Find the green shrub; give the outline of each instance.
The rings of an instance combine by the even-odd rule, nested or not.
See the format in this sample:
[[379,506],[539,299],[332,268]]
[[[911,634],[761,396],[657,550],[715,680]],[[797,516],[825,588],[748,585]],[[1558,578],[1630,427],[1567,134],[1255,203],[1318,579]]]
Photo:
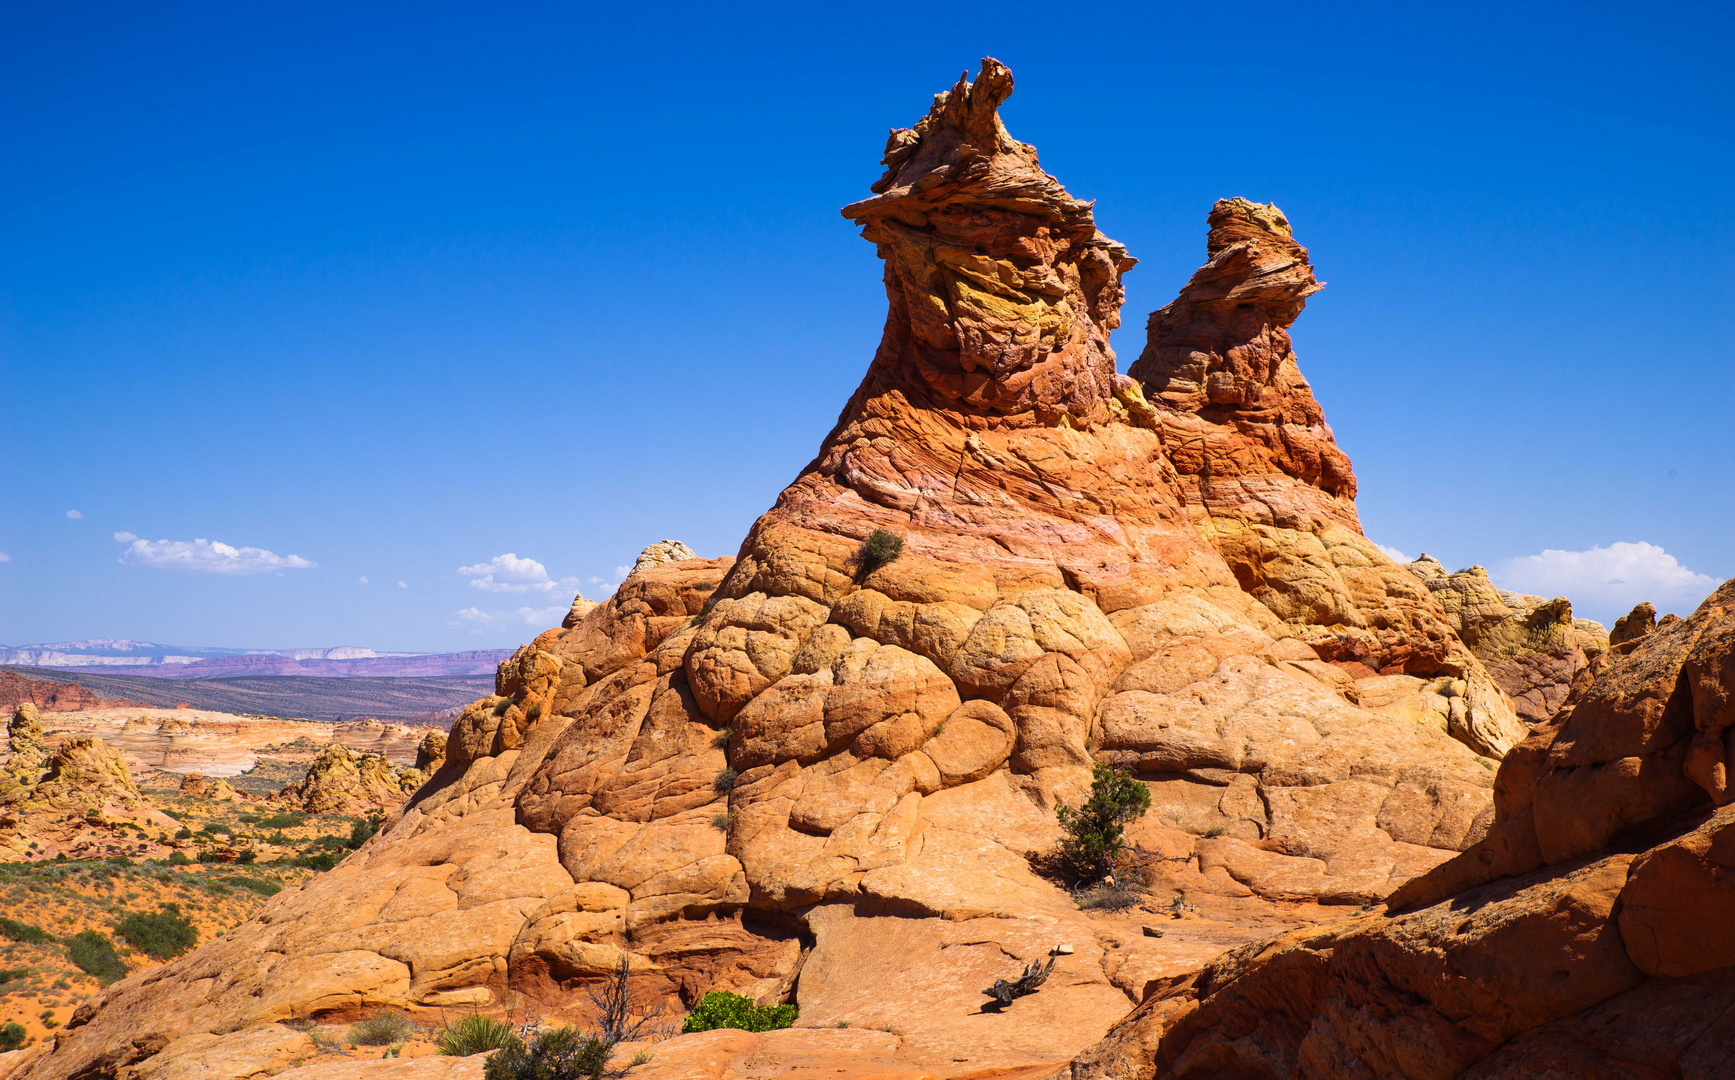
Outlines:
[[798,1007],[794,1004],[771,1006],[757,1006],[749,998],[724,991],[713,991],[706,994],[685,1020],[682,1027],[682,1033],[702,1032],[723,1028],[734,1028],[752,1032],[761,1032],[790,1027],[798,1017]]
[[66,939],[69,957],[78,968],[96,977],[104,986],[125,976],[129,970],[119,957],[108,938],[93,930],[87,930]]
[[508,1024],[473,1012],[449,1024],[434,1038],[438,1053],[447,1056],[468,1056],[521,1045],[521,1041]]
[[171,905],[154,914],[140,913],[130,914],[116,926],[117,933],[133,947],[160,960],[169,960],[197,946],[198,930],[182,915],[177,907]]
[[54,940],[53,935],[35,926],[13,920],[9,918],[0,917],[0,935],[16,942],[32,944],[44,944]]
[[710,820],[711,825],[718,830],[726,832],[732,825],[734,820],[734,815],[728,811],[722,811],[713,815]]
[[727,750],[732,738],[732,728],[723,728],[718,730],[713,734],[712,741],[713,748]]
[[512,706],[513,702],[510,697],[502,697],[496,704],[493,709],[493,714],[496,718],[505,716]]
[[209,850],[203,850],[198,853],[197,861],[201,863],[219,863],[227,861],[223,855],[215,851]]
[[0,1027],[0,1051],[8,1051],[16,1049],[22,1046],[27,1036],[26,1029],[20,1024],[14,1021]]
[[898,558],[902,551],[904,542],[902,538],[881,529],[875,529],[863,544],[858,554],[859,575],[863,577]]
[[349,1026],[348,1037],[350,1042],[359,1046],[387,1046],[403,1042],[416,1033],[417,1027],[406,1014],[390,1011],[379,1011]]
[[718,601],[717,597],[713,595],[706,600],[702,606],[701,611],[690,620],[689,627],[698,627],[711,612]]
[[737,771],[731,767],[726,767],[717,773],[714,779],[714,790],[721,793],[731,791],[738,777]]
[[299,828],[306,824],[305,817],[296,813],[282,812],[258,819],[257,823],[260,827],[270,829]]
[[1057,807],[1057,816],[1066,835],[1060,845],[1060,858],[1068,872],[1084,883],[1098,881],[1113,871],[1115,860],[1124,845],[1124,827],[1148,811],[1151,802],[1148,788],[1129,775],[1100,762],[1093,765],[1093,779],[1090,798],[1077,810],[1062,804]]
[[107,863],[117,866],[129,866],[133,865],[132,860],[126,856],[117,854],[108,858]]
[[33,969],[26,967],[13,969],[0,969],[0,984],[3,984],[22,979],[31,974]]
[[169,865],[176,866],[181,866],[190,865],[193,861],[183,852],[176,850],[171,852],[168,858]]
[[174,839],[179,840],[186,840],[192,838],[193,832],[188,828],[184,826],[175,833]]
[[602,1076],[613,1044],[594,1035],[584,1035],[569,1026],[542,1032],[527,1046],[521,1043],[503,1048],[489,1058],[485,1066],[484,1080],[595,1080]]
[[266,897],[275,895],[282,890],[283,886],[278,881],[254,878],[240,875],[219,878],[223,883],[252,891]]
[[291,866],[308,868],[323,872],[329,870],[337,864],[341,858],[339,854],[332,852],[298,856],[291,860]]
[[381,819],[377,817],[364,821],[358,821],[352,827],[348,841],[343,845],[350,850],[357,849],[361,846],[377,832],[381,826]]
[[257,852],[251,848],[247,848],[240,852],[237,858],[237,862],[245,865],[254,863],[257,858]]

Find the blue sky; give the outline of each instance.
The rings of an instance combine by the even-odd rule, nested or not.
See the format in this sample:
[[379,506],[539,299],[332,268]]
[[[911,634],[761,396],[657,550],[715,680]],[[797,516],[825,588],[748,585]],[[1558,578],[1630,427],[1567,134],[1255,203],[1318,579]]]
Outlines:
[[1204,213],[1218,196],[1278,202],[1327,283],[1294,329],[1300,360],[1361,480],[1363,522],[1375,541],[1575,599],[1580,613],[1608,620],[1643,595],[1680,610],[1735,570],[1731,247],[1735,229],[1730,7],[1499,4],[1397,12],[1392,5],[895,5],[841,6],[190,4],[9,5],[0,54],[0,399],[7,425],[0,501],[0,643],[106,637],[266,648],[352,644],[404,650],[512,646],[553,622],[575,588],[602,595],[643,545],[666,536],[723,555],[809,459],[871,358],[885,310],[878,259],[836,210],[866,193],[888,128],[912,124],[960,71],[993,54],[1016,72],[1005,122],[1136,256],[1118,348],[1124,368],[1142,347],[1144,314],[1168,301],[1203,257]]

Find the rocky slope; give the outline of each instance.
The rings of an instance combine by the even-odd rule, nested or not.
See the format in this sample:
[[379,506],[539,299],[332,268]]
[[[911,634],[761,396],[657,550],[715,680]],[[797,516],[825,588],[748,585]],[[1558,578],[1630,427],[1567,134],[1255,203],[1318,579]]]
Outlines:
[[1549,719],[1562,706],[1576,677],[1609,647],[1609,633],[1596,621],[1574,618],[1570,601],[1564,597],[1549,599],[1497,589],[1479,565],[1452,574],[1425,553],[1405,567],[1429,588],[1446,612],[1448,623],[1477,658],[1483,661],[1497,685],[1510,697],[1520,718],[1530,725]]
[[17,705],[7,728],[8,757],[0,777],[0,862],[22,861],[54,851],[79,852],[104,850],[117,835],[176,830],[180,825],[144,800],[121,754],[100,739],[84,736],[71,738],[52,748],[46,743],[39,713],[30,703]]
[[1735,806],[1729,780],[1735,694],[1735,581],[1727,582],[1690,617],[1641,635],[1593,679],[1582,681],[1562,711],[1504,760],[1496,784],[1497,823],[1478,845],[1398,890],[1383,912],[1241,948],[1162,990],[1073,1066],[1073,1077],[1259,1076],[1264,1077],[1721,1077],[1735,1060],[1735,922]]
[[[442,765],[397,819],[332,872],[277,898],[246,928],[96,999],[22,1075],[35,1080],[115,1074],[154,1057],[245,1046],[259,1025],[374,1006],[499,1008],[509,1001],[546,1016],[575,1015],[583,985],[627,957],[639,993],[691,1001],[714,987],[800,1004],[803,1032],[685,1038],[662,1059],[682,1075],[711,1076],[775,1053],[824,1057],[828,1073],[987,1074],[1059,1064],[1101,1038],[1132,1006],[1228,947],[1370,902],[1485,840],[1495,816],[1492,764],[1527,732],[1426,586],[1360,536],[1352,474],[1297,369],[1285,330],[1317,283],[1276,209],[1231,199],[1212,209],[1208,264],[1152,323],[1152,344],[1127,378],[1109,348],[1131,259],[998,119],[1012,75],[990,59],[974,83],[961,78],[913,128],[892,132],[871,197],[843,209],[884,259],[889,312],[879,352],[816,457],[751,529],[734,559],[653,545],[611,599],[573,613],[499,666],[495,694],[468,707],[451,731]],[[1055,806],[1080,800],[1097,759],[1124,765],[1150,785],[1156,808],[1140,834],[1153,884],[1144,915],[1089,912],[1029,863],[1056,842]],[[1064,947],[1045,989],[1004,1012],[983,1009],[980,988]],[[1173,928],[1140,926],[1173,905]]]

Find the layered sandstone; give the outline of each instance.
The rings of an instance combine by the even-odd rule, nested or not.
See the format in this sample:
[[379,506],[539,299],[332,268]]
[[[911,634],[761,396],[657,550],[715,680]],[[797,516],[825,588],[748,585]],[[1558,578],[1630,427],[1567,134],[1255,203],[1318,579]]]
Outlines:
[[[1333,904],[1366,904],[1484,838],[1493,819],[1491,763],[1523,730],[1426,588],[1360,536],[1347,460],[1333,448],[1282,334],[1312,284],[1305,253],[1248,203],[1213,210],[1212,261],[1156,326],[1165,344],[1132,380],[1117,374],[1109,341],[1132,260],[998,119],[1012,75],[989,59],[974,82],[961,78],[913,128],[892,132],[872,197],[844,209],[884,258],[889,314],[879,351],[816,457],[752,528],[735,558],[706,559],[654,544],[612,598],[540,635],[500,665],[495,695],[472,704],[453,727],[437,771],[389,826],[331,872],[274,899],[255,922],[145,978],[110,987],[22,1074],[34,1080],[99,1074],[282,1019],[349,1014],[365,1006],[497,1007],[512,994],[551,1014],[582,1000],[579,988],[626,958],[640,991],[692,1001],[711,988],[800,1003],[805,1034],[749,1040],[715,1034],[669,1048],[667,1060],[715,1076],[745,1055],[853,1045],[863,1072],[981,1073],[1063,1062],[1159,986],[1239,941],[1320,920]],[[1152,786],[1155,810],[1138,835],[1162,880],[1192,896],[1160,936],[1131,918],[1093,915],[1029,864],[1056,841],[1055,806],[1082,798],[1094,760],[1123,764]],[[1154,366],[1191,333],[1209,389],[1219,358],[1249,380],[1233,398],[1187,400]],[[1442,679],[1442,723],[1360,705],[1359,678]],[[1044,989],[1004,1012],[983,1011],[980,988],[1066,946]],[[1242,368],[1232,337],[1250,327],[1264,358]],[[844,1022],[895,1028],[895,1042],[836,1032]],[[1220,287],[1254,313],[1244,328],[1209,291]],[[897,558],[870,559],[876,530],[903,541]]]
[[1397,891],[1384,912],[1238,949],[1156,995],[1073,1066],[1074,1077],[1161,1077],[1199,1075],[1354,1078],[1723,1076],[1735,1056],[1729,1023],[1735,1004],[1735,795],[1729,784],[1735,710],[1735,580],[1717,590],[1693,615],[1633,639],[1637,647],[1615,657],[1502,764],[1496,785],[1497,822],[1487,838]]
[[[1308,251],[1294,240],[1288,219],[1276,207],[1235,198],[1218,201],[1208,216],[1207,259],[1175,301],[1149,316],[1146,347],[1129,371],[1152,405],[1190,517],[1230,567],[1238,584],[1282,621],[1287,632],[1356,678],[1388,677],[1373,689],[1379,700],[1416,696],[1422,715],[1434,711],[1433,697],[1448,698],[1439,713],[1454,738],[1498,758],[1528,734],[1500,688],[1466,647],[1430,591],[1363,537],[1354,503],[1356,479],[1299,367],[1288,330],[1318,289]],[[1442,680],[1452,681],[1454,693],[1441,694]]]
[[58,712],[110,707],[125,707],[135,704],[127,701],[108,701],[79,684],[27,678],[14,672],[0,671],[0,712],[10,713],[18,704],[30,704],[42,711]]
[[63,853],[86,853],[102,850],[116,835],[177,828],[177,824],[143,799],[122,755],[101,740],[86,736],[69,739],[52,748],[46,742],[39,713],[31,704],[16,706],[7,731],[9,756],[0,778],[0,861],[20,861]]
[[1531,725],[1549,719],[1563,705],[1576,677],[1609,647],[1609,635],[1598,622],[1573,618],[1571,603],[1565,596],[1548,599],[1495,588],[1485,569],[1477,565],[1452,574],[1425,553],[1405,567],[1428,587],[1445,611],[1448,623],[1511,699],[1520,718]]
[[295,810],[318,814],[370,814],[399,808],[428,777],[420,767],[396,767],[382,755],[360,753],[342,744],[330,744],[318,753],[301,782],[282,789],[271,801]]
[[285,745],[307,742],[309,757],[325,744],[341,744],[359,752],[381,755],[398,765],[411,765],[429,728],[368,720],[337,723],[239,715],[188,709],[169,710],[140,707],[105,708],[49,713],[43,721],[49,746],[80,735],[98,738],[121,751],[133,770],[155,769],[176,773],[198,772],[208,777],[233,778],[254,768],[262,754],[276,755]]

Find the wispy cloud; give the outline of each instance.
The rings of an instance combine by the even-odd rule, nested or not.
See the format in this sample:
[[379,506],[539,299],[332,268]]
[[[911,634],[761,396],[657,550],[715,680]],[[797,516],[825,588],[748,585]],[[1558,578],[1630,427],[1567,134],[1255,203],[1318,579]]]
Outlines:
[[1491,578],[1502,587],[1543,596],[1565,596],[1573,602],[1577,613],[1608,622],[1642,601],[1654,602],[1661,611],[1673,610],[1685,615],[1718,585],[1715,578],[1689,569],[1659,546],[1644,542],[1617,542],[1580,551],[1548,549],[1538,554],[1505,560],[1491,570]]
[[129,545],[120,558],[121,563],[187,572],[235,576],[274,572],[289,569],[314,568],[316,564],[297,555],[280,556],[268,550],[252,547],[237,547],[221,542],[198,538],[191,541],[144,540],[129,532],[115,532],[114,540]]
[[11,557],[6,553],[0,550],[0,563],[5,563],[11,561]]
[[522,558],[511,552],[495,557],[487,562],[458,568],[458,573],[471,579],[470,584],[476,588],[495,593],[516,593],[568,591],[577,588],[578,578],[552,579],[543,564],[534,559]]
[[81,511],[75,509],[67,510],[65,515],[68,519],[75,520],[80,520],[84,516]]
[[358,578],[358,582],[363,585],[369,584],[369,579],[365,576],[361,576]]
[[397,587],[401,589],[406,589],[407,585],[405,581],[400,580],[396,582]]
[[567,605],[558,605],[540,609],[525,606],[509,612],[487,612],[475,607],[465,608],[455,613],[458,618],[449,625],[458,626],[468,626],[477,631],[500,626],[528,626],[542,628],[558,623],[568,610]]
[[1392,560],[1401,564],[1413,561],[1412,557],[1398,549],[1375,541],[1373,545]]

